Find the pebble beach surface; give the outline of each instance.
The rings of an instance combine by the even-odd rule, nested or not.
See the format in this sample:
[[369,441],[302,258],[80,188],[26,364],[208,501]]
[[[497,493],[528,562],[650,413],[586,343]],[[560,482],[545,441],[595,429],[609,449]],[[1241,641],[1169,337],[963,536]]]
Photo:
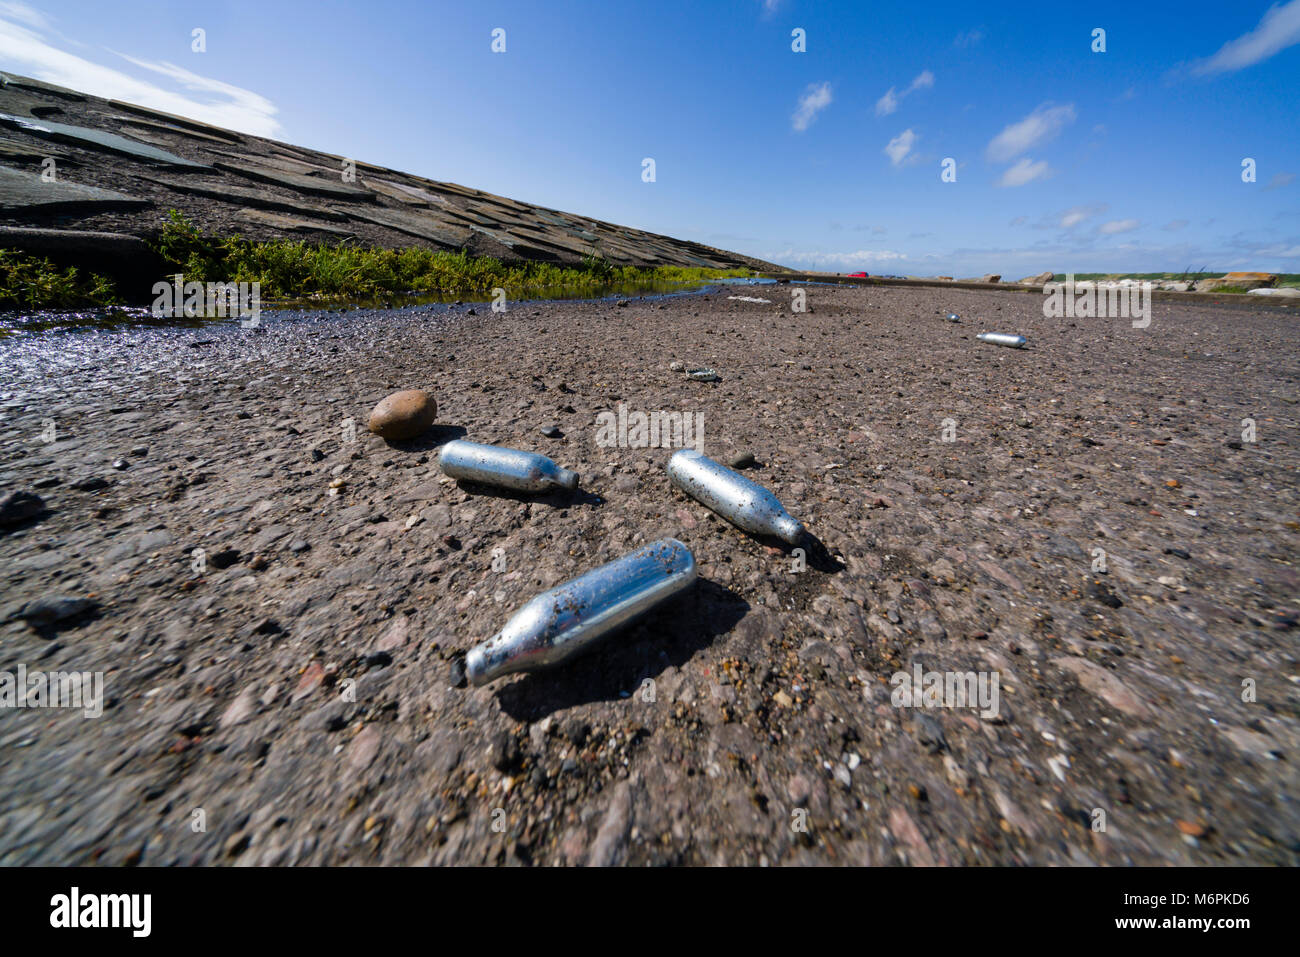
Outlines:
[[[465,306],[264,315],[261,330],[231,325],[10,336],[0,341],[0,494],[8,497],[0,531],[0,670],[103,672],[104,713],[22,707],[0,711],[0,864],[1290,864],[1300,863],[1300,702],[1296,658],[1300,539],[1297,315],[1269,304],[1157,304],[1147,329],[1123,319],[1046,319],[1035,294],[929,288],[807,287],[808,313],[792,313],[790,286],[763,286],[745,302],[734,288],[665,299]],[[665,536],[692,548],[701,578],[690,591],[561,669],[467,687],[462,658],[534,594]],[[601,437],[598,418],[626,413],[679,412],[702,427],[702,451],[771,489],[813,535],[803,550],[745,535],[671,487],[663,468],[671,451]],[[437,447],[459,437],[544,453],[582,476],[579,491],[530,496],[459,485],[437,471]],[[891,677],[919,672],[997,675],[996,715],[965,707],[897,707]],[[416,439],[387,441],[365,429],[369,413],[386,394],[423,388],[437,401],[437,425]],[[1023,351],[977,342],[984,330],[1025,334]]]

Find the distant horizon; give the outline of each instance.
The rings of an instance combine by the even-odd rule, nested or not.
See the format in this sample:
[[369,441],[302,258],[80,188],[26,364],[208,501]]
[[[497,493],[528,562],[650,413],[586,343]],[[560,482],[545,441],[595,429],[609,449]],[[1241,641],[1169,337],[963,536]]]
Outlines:
[[[1178,6],[1177,21],[1197,28],[1170,36],[1167,12],[1102,3],[1085,14],[1012,4],[996,23],[962,5],[942,4],[920,23],[907,6],[864,11],[852,5],[766,0],[718,11],[671,0],[648,10],[572,3],[540,12],[518,1],[438,8],[394,0],[356,11],[233,2],[164,8],[143,0],[110,10],[87,0],[48,0],[40,7],[0,1],[0,69],[98,96],[128,101],[287,143],[744,254],[799,270],[959,278],[995,272],[1012,281],[1042,272],[1127,273],[1195,270],[1300,272],[1300,131],[1293,119],[1300,74],[1300,2]],[[329,31],[294,30],[309,15],[330,17]],[[578,67],[554,71],[555,57]]]

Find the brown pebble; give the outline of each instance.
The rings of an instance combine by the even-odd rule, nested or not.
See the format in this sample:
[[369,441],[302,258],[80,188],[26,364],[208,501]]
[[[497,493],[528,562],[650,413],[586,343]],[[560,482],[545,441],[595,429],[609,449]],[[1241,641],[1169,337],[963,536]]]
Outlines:
[[436,401],[424,390],[405,390],[391,394],[380,401],[371,412],[368,422],[370,431],[386,439],[404,440],[414,438],[425,432],[433,423],[437,414]]

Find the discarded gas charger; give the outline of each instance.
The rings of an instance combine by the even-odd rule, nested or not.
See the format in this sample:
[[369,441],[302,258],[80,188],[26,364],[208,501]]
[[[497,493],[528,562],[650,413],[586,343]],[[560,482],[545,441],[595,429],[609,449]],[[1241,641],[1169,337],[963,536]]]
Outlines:
[[977,339],[989,343],[1015,348],[1022,348],[1027,344],[1027,340],[1023,335],[988,332],[983,332],[977,335]]
[[657,541],[535,597],[514,614],[498,634],[467,652],[466,675],[478,687],[506,674],[548,668],[566,660],[690,586],[698,575],[693,553],[682,543],[672,538]]
[[667,472],[673,485],[743,530],[760,535],[773,536],[797,545],[804,535],[804,526],[789,514],[772,492],[695,450],[683,449],[673,454],[667,465]]
[[548,457],[536,453],[470,442],[465,440],[455,440],[444,445],[439,456],[439,466],[444,473],[453,478],[520,491],[535,492],[546,491],[556,487],[572,491],[578,487],[579,474],[561,467]]

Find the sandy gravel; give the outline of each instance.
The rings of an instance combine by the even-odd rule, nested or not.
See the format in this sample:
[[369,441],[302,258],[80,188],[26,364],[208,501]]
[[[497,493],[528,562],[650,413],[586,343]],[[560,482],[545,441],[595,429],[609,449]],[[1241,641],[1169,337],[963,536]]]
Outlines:
[[[654,301],[517,304],[505,316],[467,307],[291,315],[254,334],[232,326],[0,339],[0,486],[39,494],[51,511],[0,536],[0,669],[104,671],[108,703],[101,718],[47,708],[0,711],[0,863],[136,864],[559,863],[1192,864],[1300,862],[1297,757],[1298,484],[1296,315],[1267,305],[1157,305],[1149,329],[1109,319],[1046,320],[1037,295],[950,290],[812,287],[809,314],[792,314],[787,286]],[[692,547],[702,576],[694,590],[562,671],[465,688],[459,659],[536,592],[668,534]],[[703,415],[706,453],[723,461],[752,452],[750,476],[770,487],[814,534],[804,571],[787,545],[753,540],[668,486],[665,450],[597,446],[596,416],[619,406]],[[583,475],[579,493],[531,498],[457,486],[436,471],[436,446],[460,436],[544,452]],[[923,671],[996,673],[1000,712],[894,706],[890,677],[919,665]],[[370,407],[404,387],[434,392],[441,424],[422,439],[391,446],[363,429]],[[90,614],[31,622],[31,601],[64,596],[98,603]],[[1026,334],[1024,352],[977,343],[984,328]],[[714,367],[721,382],[692,382],[670,365]],[[1243,418],[1255,420],[1257,442],[1242,442]]]

